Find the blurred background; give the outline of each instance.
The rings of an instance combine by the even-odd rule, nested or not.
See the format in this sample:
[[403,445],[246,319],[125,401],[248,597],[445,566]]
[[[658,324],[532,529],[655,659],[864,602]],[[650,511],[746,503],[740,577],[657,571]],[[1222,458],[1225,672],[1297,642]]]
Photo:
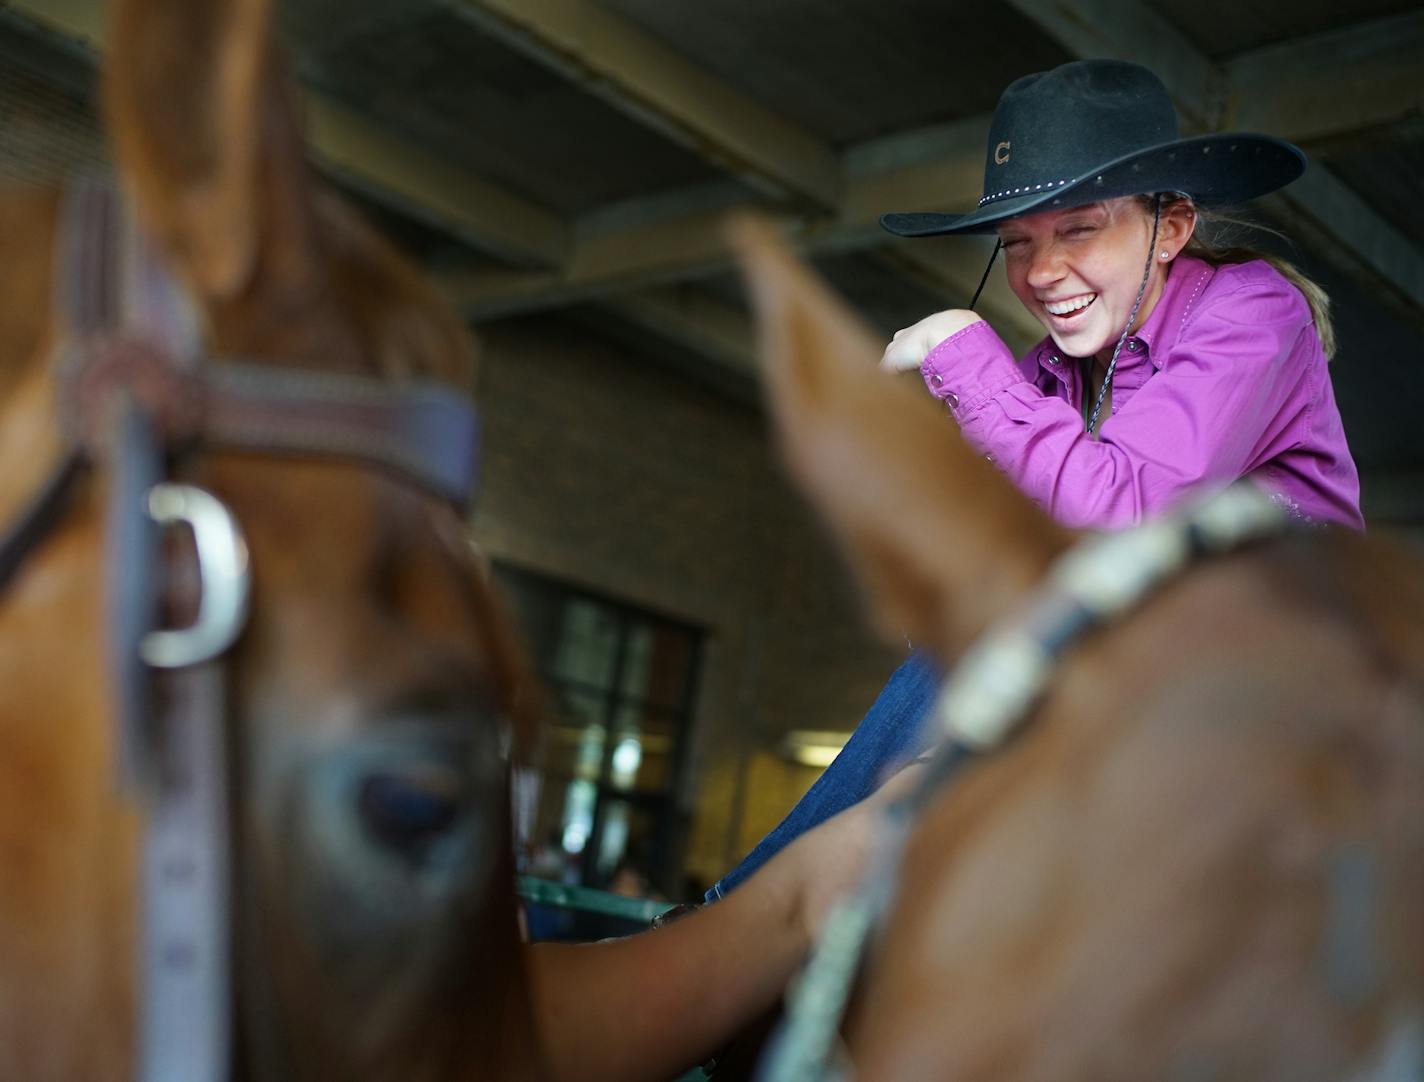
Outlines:
[[[761,413],[750,324],[718,230],[726,210],[753,205],[781,216],[822,272],[884,337],[938,308],[967,304],[989,249],[980,239],[896,240],[875,225],[881,211],[964,210],[978,200],[989,111],[1012,78],[1086,56],[1145,62],[1168,82],[1188,133],[1225,128],[1266,132],[1300,143],[1313,159],[1305,178],[1256,209],[1285,239],[1254,238],[1294,260],[1332,294],[1342,344],[1332,370],[1372,525],[1424,535],[1424,12],[1407,0],[1162,0],[1009,0],[819,0],[279,0],[282,25],[303,83],[313,163],[442,284],[482,344],[478,394],[486,425],[486,486],[473,522],[548,689],[545,758],[519,785],[519,810],[532,874],[673,901],[696,896],[774,825],[834,754],[906,649],[875,642],[864,627],[853,586],[819,527],[780,476]],[[106,166],[95,110],[95,64],[104,44],[99,0],[0,0],[0,180],[41,181]],[[1016,350],[1042,336],[996,275],[979,308]]]

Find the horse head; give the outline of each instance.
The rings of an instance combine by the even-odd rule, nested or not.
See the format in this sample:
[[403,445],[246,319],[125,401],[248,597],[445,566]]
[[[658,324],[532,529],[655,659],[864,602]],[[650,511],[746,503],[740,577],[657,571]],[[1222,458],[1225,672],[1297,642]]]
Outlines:
[[[308,174],[295,95],[274,45],[267,1],[122,0],[111,14],[103,95],[119,180],[147,239],[187,296],[203,356],[224,358],[224,391],[203,383],[205,425],[163,446],[169,478],[202,487],[241,529],[231,546],[251,570],[246,620],[226,654],[219,707],[228,796],[213,804],[234,854],[224,894],[229,1006],[232,1077],[431,1079],[539,1075],[512,889],[508,762],[528,740],[530,685],[511,631],[480,570],[437,449],[421,448],[427,418],[450,420],[463,437],[474,352],[458,319],[424,279]],[[0,1056],[0,1074],[36,1080],[145,1078],[143,1032],[154,994],[142,974],[169,963],[142,901],[155,787],[185,785],[153,762],[133,762],[114,718],[124,676],[113,676],[105,597],[148,568],[104,546],[104,508],[125,497],[109,463],[118,411],[106,389],[95,406],[54,359],[73,332],[53,299],[63,291],[70,194],[29,190],[4,193],[0,215],[9,271],[0,310],[0,538],[43,498],[47,484],[64,494],[0,583]],[[177,626],[206,600],[178,530],[157,565],[154,601]],[[257,410],[240,439],[206,441],[244,401]],[[307,445],[300,424],[271,412],[307,410],[323,434]],[[124,385],[124,364],[111,363],[105,378],[144,402],[151,392]],[[194,870],[180,863],[149,874],[181,881]],[[61,468],[77,443],[85,452],[72,476]],[[159,390],[155,414],[186,398]],[[157,706],[188,692],[150,688]],[[391,452],[373,461],[362,434]]]
[[[1004,702],[1027,708],[999,746],[970,758],[942,752],[930,772],[955,770],[952,784],[921,783],[916,822],[904,835],[896,884],[845,1029],[856,1076],[878,1079],[1387,1078],[1419,1070],[1424,1007],[1424,726],[1424,576],[1416,553],[1388,538],[1299,529],[1203,560],[1123,607],[1116,588],[1159,560],[1146,547],[1181,553],[1222,526],[1221,507],[1268,525],[1271,509],[1261,496],[1207,504],[1198,515],[1132,535],[1091,539],[1058,529],[964,442],[929,397],[876,370],[880,344],[761,224],[744,222],[736,234],[759,319],[772,408],[790,470],[844,545],[881,627],[934,648],[951,672],[933,723],[970,744]],[[828,982],[805,994],[807,1026],[788,1031],[781,1066],[814,1045]]]

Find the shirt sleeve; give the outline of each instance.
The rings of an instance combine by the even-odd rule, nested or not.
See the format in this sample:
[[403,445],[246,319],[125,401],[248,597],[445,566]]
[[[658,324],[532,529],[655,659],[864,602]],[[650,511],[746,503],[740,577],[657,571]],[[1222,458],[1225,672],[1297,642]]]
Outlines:
[[937,345],[920,369],[932,394],[946,402],[969,443],[990,457],[1021,490],[1066,526],[1108,528],[1130,525],[1173,505],[1185,493],[1201,485],[1234,481],[1286,446],[1278,444],[1314,400],[1301,386],[1312,378],[1308,357],[1300,348],[1302,336],[1310,333],[1310,315],[1302,297],[1288,284],[1253,282],[1210,298],[1206,296],[1157,371],[1100,427],[1099,440],[1089,437],[1076,407],[1036,387],[987,323],[977,323]]

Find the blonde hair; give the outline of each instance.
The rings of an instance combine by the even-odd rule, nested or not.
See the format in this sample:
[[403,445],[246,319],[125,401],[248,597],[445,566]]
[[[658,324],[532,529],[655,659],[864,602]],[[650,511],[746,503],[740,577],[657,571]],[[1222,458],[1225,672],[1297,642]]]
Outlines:
[[[1316,332],[1327,360],[1334,357],[1337,342],[1330,313],[1330,299],[1325,290],[1288,261],[1248,245],[1229,242],[1238,234],[1253,230],[1269,232],[1282,237],[1277,231],[1245,218],[1206,210],[1193,204],[1197,217],[1196,228],[1183,251],[1213,266],[1237,264],[1258,260],[1266,261],[1300,292],[1308,304]],[[1162,193],[1162,210],[1176,203],[1191,203],[1190,197],[1180,193]],[[1154,195],[1140,196],[1149,214],[1154,208]]]

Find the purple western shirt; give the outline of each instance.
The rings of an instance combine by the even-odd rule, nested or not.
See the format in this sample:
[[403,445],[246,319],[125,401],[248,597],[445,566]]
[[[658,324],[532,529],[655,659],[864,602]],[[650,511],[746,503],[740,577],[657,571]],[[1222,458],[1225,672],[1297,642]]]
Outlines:
[[1069,526],[1109,528],[1130,525],[1173,506],[1184,493],[1249,477],[1264,486],[1297,519],[1363,529],[1357,471],[1348,449],[1323,352],[1304,296],[1263,260],[1215,267],[1182,255],[1173,264],[1155,308],[1137,334],[1126,338],[1112,381],[1112,416],[1100,421],[1097,440],[1086,434],[1080,364],[1046,338],[1017,361],[987,322],[977,322],[937,344],[920,367],[930,392],[948,405],[966,438],[1057,520]]

